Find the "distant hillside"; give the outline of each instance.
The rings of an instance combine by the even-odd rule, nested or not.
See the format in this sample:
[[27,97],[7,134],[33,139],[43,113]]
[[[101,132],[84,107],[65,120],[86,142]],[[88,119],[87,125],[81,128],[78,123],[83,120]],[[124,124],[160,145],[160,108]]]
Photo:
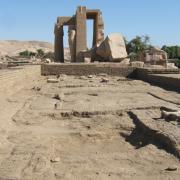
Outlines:
[[[14,56],[19,55],[20,52],[27,50],[32,52],[36,52],[38,49],[42,49],[45,52],[53,52],[54,50],[53,44],[48,42],[36,41],[26,41],[8,40],[0,40],[0,61],[2,61],[2,57],[4,57],[6,55],[10,56]],[[64,57],[66,61],[70,61],[70,53],[69,48],[65,48],[64,51]]]
[[22,41],[12,40],[9,40],[5,41],[0,41],[0,55],[5,55],[14,56],[19,54],[19,52],[21,52],[25,50],[32,51],[32,52],[36,52],[37,49],[42,49],[44,52],[53,51],[53,44],[49,43],[50,42],[33,41]]

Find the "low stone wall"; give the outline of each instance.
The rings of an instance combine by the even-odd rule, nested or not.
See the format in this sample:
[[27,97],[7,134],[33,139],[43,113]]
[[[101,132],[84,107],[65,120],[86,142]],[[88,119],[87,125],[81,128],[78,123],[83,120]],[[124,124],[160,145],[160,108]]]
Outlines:
[[146,74],[179,74],[180,72],[180,70],[178,69],[172,69],[160,68],[162,69],[158,68],[137,68],[138,76]]
[[133,67],[123,66],[117,63],[97,63],[99,64],[93,63],[89,64],[79,63],[61,64],[55,63],[57,64],[42,64],[41,67],[41,75],[56,75],[60,74],[85,76],[88,75],[96,75],[101,73],[105,73],[109,75],[116,76],[126,77],[139,79],[159,86],[167,89],[174,90],[179,92],[180,90],[180,78],[178,78],[180,75],[180,70],[176,69],[165,69],[143,68],[137,68]]
[[148,76],[143,77],[142,81],[143,80],[147,82],[152,83],[161,87],[165,88],[169,90],[175,90],[179,92],[180,92],[180,74],[178,79],[178,77],[170,76],[166,76],[151,74],[146,75]]
[[176,69],[137,69],[136,72],[136,78],[144,81],[147,82],[154,84],[169,90],[176,90],[174,91],[180,92],[180,70]]
[[0,63],[0,69],[5,69],[9,66],[8,65],[4,63]]
[[122,64],[121,66],[117,63],[103,63],[99,64],[91,63],[93,64],[76,63],[73,63],[69,64],[42,64],[41,67],[41,75],[55,75],[59,74],[76,75],[80,75],[78,76],[87,75],[97,75],[95,74],[105,73],[109,75],[120,76],[127,77],[131,77],[135,76],[133,74],[136,68],[130,67],[122,67]]

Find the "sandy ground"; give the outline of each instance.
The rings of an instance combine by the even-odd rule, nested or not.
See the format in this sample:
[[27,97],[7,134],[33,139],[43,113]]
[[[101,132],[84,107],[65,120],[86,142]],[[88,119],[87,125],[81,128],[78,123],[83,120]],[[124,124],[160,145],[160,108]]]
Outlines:
[[[102,76],[80,77],[61,75],[59,83],[47,83],[47,77],[40,77],[40,66],[30,66],[22,68],[16,68],[12,70],[0,70],[0,100],[1,104],[0,109],[0,180],[36,180],[83,179],[98,179],[102,180],[109,179],[136,179],[140,180],[149,179],[161,179],[166,180],[180,179],[180,168],[179,159],[154,143],[146,142],[143,146],[137,144],[140,137],[143,140],[149,139],[140,131],[133,133],[136,128],[133,119],[129,116],[128,111],[133,110],[146,110],[151,114],[159,114],[159,108],[163,106],[174,108],[180,108],[180,94],[167,91],[140,81],[108,76],[109,82],[103,84],[101,81]],[[164,169],[174,166],[178,169],[174,171],[168,171]]]

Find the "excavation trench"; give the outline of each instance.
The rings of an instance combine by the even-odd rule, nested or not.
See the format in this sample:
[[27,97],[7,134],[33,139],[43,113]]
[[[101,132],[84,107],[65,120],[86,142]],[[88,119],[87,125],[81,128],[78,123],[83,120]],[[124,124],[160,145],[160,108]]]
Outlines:
[[[13,75],[9,71],[0,77],[1,85],[0,89],[1,95],[1,125],[0,172],[0,179],[36,179],[40,180],[59,179],[130,179],[157,179],[175,179],[179,180],[179,159],[174,157],[176,149],[172,149],[173,144],[165,139],[150,128],[141,122],[141,118],[137,119],[126,112],[143,111],[154,114],[156,119],[159,117],[160,109],[163,105],[167,107],[178,106],[169,102],[179,96],[173,93],[165,92],[164,95],[168,94],[167,102],[147,94],[147,92],[162,93],[160,89],[140,81],[129,80],[108,76],[109,83],[101,83],[101,77],[97,76],[86,80],[71,76],[65,76],[60,78],[58,83],[47,83],[47,79],[40,76],[38,65],[29,67],[23,67],[23,70],[12,71]],[[176,171],[167,173],[166,169],[171,165],[176,166]]]
[[[126,140],[127,141],[129,142],[137,148],[140,148],[149,144],[151,144],[155,145],[158,149],[162,149],[171,154],[172,154],[179,159],[180,159],[180,152],[176,145],[177,143],[172,139],[164,133],[159,132],[153,129],[152,129],[142,122],[133,112],[129,111],[128,113],[130,117],[133,121],[135,125],[135,129],[132,132],[130,136],[124,136]],[[123,134],[122,135],[123,137]]]

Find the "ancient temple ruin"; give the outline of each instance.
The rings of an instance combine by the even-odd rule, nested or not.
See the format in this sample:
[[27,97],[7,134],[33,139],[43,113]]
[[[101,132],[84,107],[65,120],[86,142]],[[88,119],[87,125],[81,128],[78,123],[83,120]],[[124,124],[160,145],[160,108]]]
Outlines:
[[104,41],[104,25],[102,17],[102,14],[100,10],[90,10],[85,7],[79,6],[76,11],[75,15],[66,17],[59,17],[57,18],[57,22],[55,25],[55,31],[54,29],[55,37],[55,43],[54,47],[55,55],[55,61],[58,62],[64,62],[64,48],[63,39],[64,33],[63,28],[64,26],[68,26],[69,47],[70,47],[71,59],[72,62],[82,62],[82,60],[80,57],[81,52],[86,52],[87,50],[87,27],[86,22],[89,18],[90,19],[94,21],[93,28],[93,42],[92,46],[94,47],[98,45],[102,42]]

